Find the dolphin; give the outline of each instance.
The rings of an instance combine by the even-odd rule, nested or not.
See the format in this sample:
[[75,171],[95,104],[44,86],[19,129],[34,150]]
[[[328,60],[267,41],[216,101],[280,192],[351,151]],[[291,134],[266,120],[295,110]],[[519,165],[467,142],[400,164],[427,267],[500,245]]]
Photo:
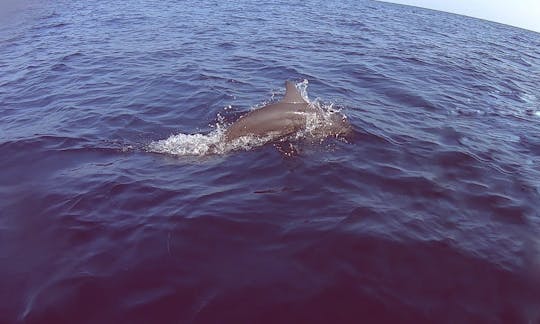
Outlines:
[[[245,136],[266,137],[270,137],[276,139],[284,138],[306,128],[309,117],[322,117],[323,111],[306,101],[298,90],[294,82],[290,81],[285,81],[286,92],[283,98],[277,102],[252,111],[241,117],[228,128],[225,132],[225,140],[229,142]],[[350,134],[351,128],[349,123],[345,116],[336,113],[330,115],[328,122],[317,130],[320,134],[337,136]]]

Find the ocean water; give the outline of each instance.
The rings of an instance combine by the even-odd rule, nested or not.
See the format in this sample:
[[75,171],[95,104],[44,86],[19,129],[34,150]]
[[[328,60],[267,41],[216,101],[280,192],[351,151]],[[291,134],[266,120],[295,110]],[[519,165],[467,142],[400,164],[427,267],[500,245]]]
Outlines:
[[[202,1],[4,1],[0,20],[0,323],[540,323],[540,34],[476,19],[417,8],[370,1]],[[239,117],[283,96],[285,80],[295,80],[308,98],[326,111],[345,115],[355,132],[350,139],[296,137],[284,142],[253,142],[210,154],[206,147],[219,142],[224,128]]]

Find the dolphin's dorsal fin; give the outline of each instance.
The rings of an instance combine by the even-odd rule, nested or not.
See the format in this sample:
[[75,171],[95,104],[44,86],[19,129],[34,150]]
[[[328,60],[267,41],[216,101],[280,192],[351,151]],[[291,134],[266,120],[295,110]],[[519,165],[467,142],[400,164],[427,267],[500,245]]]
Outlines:
[[306,103],[305,99],[302,96],[298,90],[294,82],[290,81],[286,81],[285,84],[286,88],[286,92],[285,95],[281,101],[281,102],[286,103]]

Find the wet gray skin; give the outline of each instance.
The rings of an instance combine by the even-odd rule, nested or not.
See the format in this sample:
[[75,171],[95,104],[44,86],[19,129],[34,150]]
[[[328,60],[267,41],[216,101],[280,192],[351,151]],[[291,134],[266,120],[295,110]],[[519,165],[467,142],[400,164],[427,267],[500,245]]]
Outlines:
[[[305,101],[293,82],[285,81],[286,94],[279,102],[265,106],[259,109],[250,112],[240,118],[229,127],[225,133],[225,137],[226,141],[232,141],[243,136],[252,136],[261,137],[270,136],[274,138],[282,138],[295,133],[305,128],[308,114],[320,114],[322,112]],[[346,134],[350,132],[350,125],[346,119],[339,114],[334,114],[337,116],[332,116],[331,122],[322,129],[318,129],[326,136],[337,136],[341,134]]]

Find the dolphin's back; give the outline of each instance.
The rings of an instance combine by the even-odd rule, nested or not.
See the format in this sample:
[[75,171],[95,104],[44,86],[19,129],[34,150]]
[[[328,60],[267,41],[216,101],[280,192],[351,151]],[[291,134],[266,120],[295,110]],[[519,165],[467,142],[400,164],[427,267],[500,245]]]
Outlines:
[[342,134],[349,134],[351,130],[350,124],[345,117],[338,118],[334,115],[330,118],[324,116],[323,112],[308,103],[300,93],[293,82],[286,81],[286,92],[283,98],[278,102],[250,112],[240,118],[227,129],[225,133],[225,141],[231,141],[246,136],[264,137],[269,136],[273,139],[285,137],[307,127],[307,120],[308,116],[312,116],[325,118],[324,127],[318,127],[318,130],[322,136]]
[[230,126],[226,133],[226,140],[232,140],[244,136],[258,136],[258,137],[270,135],[279,137],[288,135],[297,131],[305,125],[306,120],[305,113],[308,107],[308,103],[287,103],[281,102],[275,103],[250,112]]

